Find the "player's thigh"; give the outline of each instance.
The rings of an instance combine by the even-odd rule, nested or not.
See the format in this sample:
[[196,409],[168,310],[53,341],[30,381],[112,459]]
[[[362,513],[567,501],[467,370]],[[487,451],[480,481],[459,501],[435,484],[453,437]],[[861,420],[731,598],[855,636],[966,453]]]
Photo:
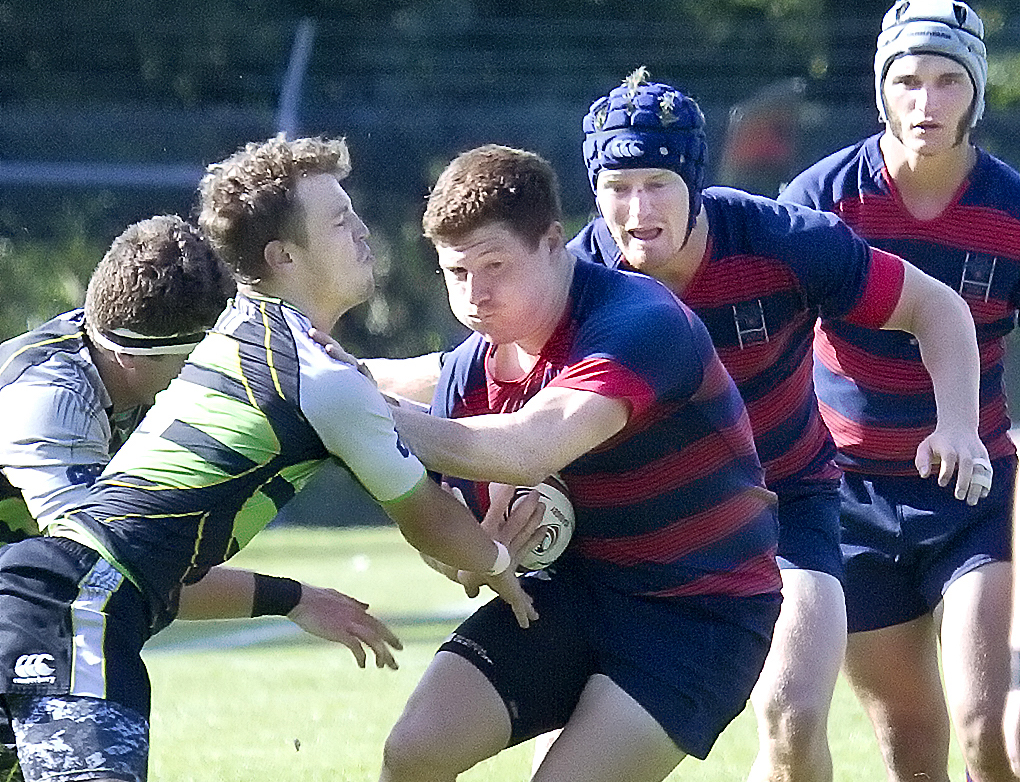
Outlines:
[[510,740],[511,727],[507,709],[500,695],[482,672],[464,657],[440,650],[429,665],[407,702],[403,713],[392,730],[387,742],[387,756],[425,759],[434,752],[441,752],[456,768],[465,769],[505,748]]
[[744,597],[704,596],[668,601],[621,598],[607,592],[599,597],[603,619],[596,638],[599,661],[598,673],[608,676],[658,722],[683,752],[704,760],[727,725],[742,712],[765,664],[780,603],[778,593]]
[[666,777],[685,756],[655,719],[629,695],[606,676],[596,674],[589,680],[583,691],[573,714],[533,777],[533,782],[543,782],[575,780],[579,782],[614,782],[625,779],[634,782],[656,782]]
[[912,715],[912,719],[927,721],[934,725],[944,725],[947,721],[939,669],[935,626],[930,614],[910,621],[879,629],[849,634],[844,669],[848,680],[872,719],[895,719],[897,715]]
[[958,726],[970,716],[1001,714],[1009,680],[1008,641],[1012,568],[1009,562],[993,562],[964,574],[949,585],[943,598],[941,636],[946,692],[951,711]]
[[[404,728],[414,725],[417,733],[446,734],[460,724],[479,725],[499,738],[499,750],[565,724],[594,668],[594,658],[582,631],[581,618],[590,613],[588,596],[569,577],[522,577],[521,584],[532,597],[541,619],[522,631],[507,603],[495,599],[475,612],[448,637],[410,701],[402,721]],[[435,711],[443,711],[442,720],[430,722]],[[467,684],[458,690],[460,679]]]
[[833,575],[816,571],[786,568],[781,571],[783,582],[783,601],[765,666],[752,695],[755,704],[762,707],[775,702],[791,706],[808,706],[815,704],[825,708],[830,700],[844,657],[846,645],[846,613],[842,586]]

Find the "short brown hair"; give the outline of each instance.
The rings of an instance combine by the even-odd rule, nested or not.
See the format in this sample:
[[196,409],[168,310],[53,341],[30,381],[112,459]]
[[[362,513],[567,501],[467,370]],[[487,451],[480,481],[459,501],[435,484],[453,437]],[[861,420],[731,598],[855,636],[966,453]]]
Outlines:
[[295,184],[301,176],[312,173],[327,173],[342,181],[351,171],[349,152],[344,139],[305,138],[292,140],[279,136],[261,143],[250,143],[222,162],[210,165],[200,184],[200,209],[199,222],[217,250],[242,282],[255,282],[265,275],[264,249],[269,242],[283,238],[299,239],[301,227],[293,224]]
[[231,274],[196,227],[175,215],[161,215],[131,225],[115,239],[91,276],[87,289],[84,308],[86,321],[92,329],[102,333],[125,328],[150,337],[202,332],[212,326],[235,288]]
[[456,241],[477,228],[492,222],[502,222],[533,251],[537,247],[541,238],[562,215],[557,177],[550,164],[536,153],[498,145],[490,144],[470,150],[456,157],[440,175],[429,197],[423,220],[424,234],[435,243]]

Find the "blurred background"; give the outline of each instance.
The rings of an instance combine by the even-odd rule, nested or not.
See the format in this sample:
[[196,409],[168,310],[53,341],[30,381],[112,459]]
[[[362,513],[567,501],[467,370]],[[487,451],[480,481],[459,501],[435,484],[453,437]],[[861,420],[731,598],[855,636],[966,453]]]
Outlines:
[[[275,135],[345,135],[353,152],[354,172],[344,184],[369,227],[379,264],[377,295],[345,318],[336,335],[357,355],[403,357],[452,346],[464,335],[448,310],[432,248],[421,237],[420,218],[430,183],[453,155],[478,144],[496,142],[533,149],[549,159],[561,176],[569,236],[590,218],[592,199],[580,153],[580,122],[589,105],[640,65],[696,98],[707,115],[711,182],[772,196],[798,171],[825,154],[878,130],[872,67],[875,40],[890,0],[574,0],[519,2],[515,0],[247,0],[111,0],[89,3],[64,0],[0,0],[0,339],[6,339],[81,303],[89,274],[111,241],[127,224],[160,212],[193,213],[195,187],[206,165],[223,158],[245,143]],[[976,136],[980,144],[1016,167],[1020,158],[1020,0],[974,0],[984,21],[989,55],[988,110]],[[367,500],[340,521],[382,522],[383,516]],[[1020,372],[1010,359],[1007,377],[1013,400],[1020,399]],[[327,492],[337,484],[336,475],[322,480]],[[294,517],[323,514],[295,507]],[[352,507],[337,499],[332,509]]]
[[[65,0],[0,0],[0,339],[6,339],[81,303],[89,274],[112,239],[130,223],[160,212],[193,213],[195,187],[206,165],[224,158],[244,143],[275,135],[346,135],[352,151],[355,172],[344,184],[369,227],[379,264],[377,295],[345,318],[336,335],[357,355],[401,357],[449,347],[464,335],[449,313],[433,252],[421,236],[420,218],[429,186],[450,157],[477,144],[496,142],[533,149],[551,160],[561,177],[569,236],[590,218],[592,199],[580,153],[580,122],[589,105],[639,65],[698,99],[706,115],[710,146],[709,181],[775,197],[781,185],[814,160],[878,129],[872,74],[873,45],[890,0],[571,0],[519,2],[515,0],[213,0],[69,2]],[[1020,157],[1020,0],[974,0],[985,23],[990,65],[987,112],[976,137],[980,144],[1016,167]],[[360,493],[360,508],[344,496],[319,507],[287,509],[294,518],[321,516],[323,523],[382,523],[382,514]],[[339,469],[320,480],[327,495],[345,482]],[[1020,374],[1014,367],[1007,377],[1017,400]]]
[[[355,171],[345,184],[370,228],[381,265],[378,296],[347,318],[339,335],[350,350],[361,355],[405,356],[448,346],[461,335],[449,314],[431,250],[420,236],[420,216],[430,182],[452,156],[479,143],[497,142],[529,148],[551,159],[562,180],[569,232],[588,219],[592,200],[580,154],[580,121],[589,104],[640,65],[697,98],[705,112],[710,136],[711,181],[770,195],[808,163],[878,128],[873,96],[872,61],[875,39],[889,0],[644,0],[558,0],[551,2],[500,0],[311,0],[285,2],[214,0],[71,2],[64,0],[0,0],[0,339],[12,336],[80,302],[89,273],[109,243],[128,223],[161,212],[192,213],[194,188],[204,168],[246,142],[279,133],[346,135],[352,149]],[[990,52],[989,107],[978,134],[979,143],[1015,166],[1020,157],[1020,0],[976,0]]]

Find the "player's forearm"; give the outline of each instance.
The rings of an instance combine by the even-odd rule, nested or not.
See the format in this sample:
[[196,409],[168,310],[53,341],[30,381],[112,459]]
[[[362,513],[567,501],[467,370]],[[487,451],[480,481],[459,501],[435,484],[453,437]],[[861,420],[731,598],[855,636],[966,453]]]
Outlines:
[[483,573],[490,571],[497,562],[498,548],[490,534],[483,530],[478,521],[469,510],[451,495],[429,479],[425,479],[412,493],[398,500],[383,503],[383,508],[396,524],[407,541],[428,559],[435,560],[455,570],[465,570]]
[[1013,515],[1012,519],[1013,529],[1013,555],[1012,564],[1013,568],[1012,617],[1010,628],[1009,645],[1011,650],[1020,650],[1020,475],[1018,473],[1014,488]]
[[393,414],[402,442],[430,469],[448,475],[473,480],[525,485],[534,485],[563,466],[550,459],[552,444],[546,441],[544,448],[537,437],[523,437],[511,414],[474,416],[469,419],[446,419],[396,408]]
[[362,363],[367,365],[378,387],[383,393],[426,404],[430,404],[440,373],[440,352],[404,359],[388,359],[380,358],[364,359]]
[[192,620],[223,619],[248,617],[252,616],[252,605],[254,590],[254,573],[245,570],[220,566],[211,569],[201,580],[194,584],[186,585],[181,592],[178,618]]
[[182,587],[177,618],[189,620],[231,619],[271,615],[288,616],[301,600],[304,590],[301,583],[292,579],[264,575],[241,569],[220,566],[211,569],[199,582]]
[[979,417],[980,361],[973,318],[965,301],[949,287],[925,274],[909,264],[904,264],[904,278],[900,301],[886,328],[896,328],[910,332],[916,337],[922,360],[932,380],[937,410],[939,427],[976,431]]
[[922,311],[914,331],[917,338],[922,360],[932,379],[939,426],[977,431],[979,417],[980,359],[973,320],[969,309],[959,296],[952,294]]

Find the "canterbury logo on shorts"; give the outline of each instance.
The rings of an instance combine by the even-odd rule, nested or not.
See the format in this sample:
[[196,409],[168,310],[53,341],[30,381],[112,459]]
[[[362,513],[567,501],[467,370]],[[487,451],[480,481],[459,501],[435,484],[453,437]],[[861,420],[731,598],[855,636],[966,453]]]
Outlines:
[[11,682],[21,684],[49,684],[55,682],[55,670],[52,664],[54,660],[53,655],[42,653],[20,655],[14,665],[14,676]]

